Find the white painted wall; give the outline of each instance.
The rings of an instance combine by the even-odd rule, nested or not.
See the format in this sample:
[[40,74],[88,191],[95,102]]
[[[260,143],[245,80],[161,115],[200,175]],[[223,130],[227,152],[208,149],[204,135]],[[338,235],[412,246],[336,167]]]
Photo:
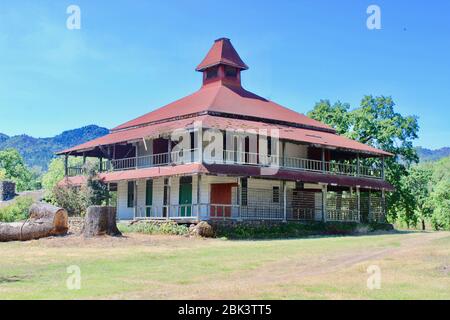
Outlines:
[[[248,178],[248,187],[256,192],[262,190],[260,194],[265,194],[264,198],[257,200],[269,206],[275,206],[282,205],[272,202],[272,191],[274,186],[280,187],[280,201],[283,197],[282,182],[275,180]],[[204,175],[201,179],[200,190],[200,204],[210,204],[210,185],[217,183],[237,183],[238,179],[235,177],[209,176]],[[122,181],[118,183],[118,192],[117,203],[119,219],[124,220],[130,220],[134,218],[134,208],[127,208],[127,181]],[[157,210],[157,216],[162,217],[162,211],[164,195],[164,178],[157,178],[153,180],[153,205]],[[146,184],[146,179],[137,180],[137,196],[138,210],[145,210]],[[179,201],[179,177],[171,177],[170,200],[170,205],[178,205]],[[315,201],[317,211],[316,216],[317,221],[321,219],[321,212],[322,200],[321,193],[317,193]],[[197,204],[197,188],[198,176],[193,176],[192,200],[193,204]],[[232,204],[238,205],[237,189],[233,187],[232,200]],[[286,182],[287,188],[295,188],[295,182]],[[141,215],[145,217],[145,211],[141,211]],[[249,205],[253,202],[249,200]],[[249,197],[252,197],[250,192]],[[235,215],[237,212],[233,212]]]
[[127,206],[128,186],[128,182],[126,181],[120,181],[119,183],[118,181],[117,202],[117,210],[118,216],[120,220],[129,220],[133,219],[134,215],[134,208],[128,208]]

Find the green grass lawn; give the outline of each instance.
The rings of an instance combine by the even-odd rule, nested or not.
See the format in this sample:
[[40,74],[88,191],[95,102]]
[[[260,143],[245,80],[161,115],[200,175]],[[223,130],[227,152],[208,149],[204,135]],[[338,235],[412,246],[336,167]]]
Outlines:
[[[0,299],[216,299],[432,299],[450,299],[450,233],[399,233],[395,234],[349,237],[327,237],[289,240],[252,241],[203,240],[178,237],[127,234],[125,238],[85,240],[74,236],[21,243],[0,243]],[[81,290],[68,290],[66,284],[68,278],[67,267],[73,265],[79,266],[81,271]],[[381,289],[369,290],[366,284],[368,276],[367,267],[371,265],[378,265],[381,271]]]

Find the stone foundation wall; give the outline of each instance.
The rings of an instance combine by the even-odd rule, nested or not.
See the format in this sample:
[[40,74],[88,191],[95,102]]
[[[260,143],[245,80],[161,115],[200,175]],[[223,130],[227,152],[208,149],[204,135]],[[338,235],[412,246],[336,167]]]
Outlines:
[[76,235],[81,234],[82,230],[84,226],[84,218],[80,217],[69,217],[69,232]]
[[8,201],[13,199],[16,195],[16,186],[14,182],[8,181],[0,181],[0,201]]

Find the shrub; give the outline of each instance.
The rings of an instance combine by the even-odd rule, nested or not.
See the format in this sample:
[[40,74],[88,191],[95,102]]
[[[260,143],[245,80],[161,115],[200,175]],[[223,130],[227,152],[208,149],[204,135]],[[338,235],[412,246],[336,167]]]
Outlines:
[[162,235],[185,235],[189,234],[189,230],[187,226],[183,225],[179,225],[173,222],[152,222],[142,222],[136,223],[131,225],[119,224],[119,230],[124,233],[139,233],[153,235],[159,234]]
[[216,233],[217,237],[222,237],[232,239],[276,239],[299,238],[317,235],[350,235],[360,233],[364,230],[368,232],[379,230],[393,230],[392,225],[386,224],[377,224],[375,223],[368,225],[349,222],[307,222],[303,223],[297,222],[283,223],[261,224],[247,223],[228,224],[223,224],[219,223],[215,225]]
[[53,191],[54,204],[64,209],[68,212],[69,216],[83,216],[86,212],[89,203],[87,195],[83,187],[65,186],[56,186]]
[[5,222],[13,222],[25,220],[28,218],[29,213],[29,209],[33,203],[33,199],[30,197],[19,197],[11,204],[3,208],[0,208],[0,221]]

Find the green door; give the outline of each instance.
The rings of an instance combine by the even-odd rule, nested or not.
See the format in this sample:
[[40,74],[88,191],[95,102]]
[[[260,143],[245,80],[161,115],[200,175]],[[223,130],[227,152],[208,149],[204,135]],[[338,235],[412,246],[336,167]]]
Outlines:
[[146,217],[151,217],[152,215],[152,209],[153,191],[153,180],[147,180],[146,183]]
[[183,177],[180,179],[179,196],[179,204],[181,205],[180,212],[180,216],[183,217],[188,217],[192,216],[192,210],[191,206],[184,206],[187,205],[191,205],[192,203],[192,177]]

